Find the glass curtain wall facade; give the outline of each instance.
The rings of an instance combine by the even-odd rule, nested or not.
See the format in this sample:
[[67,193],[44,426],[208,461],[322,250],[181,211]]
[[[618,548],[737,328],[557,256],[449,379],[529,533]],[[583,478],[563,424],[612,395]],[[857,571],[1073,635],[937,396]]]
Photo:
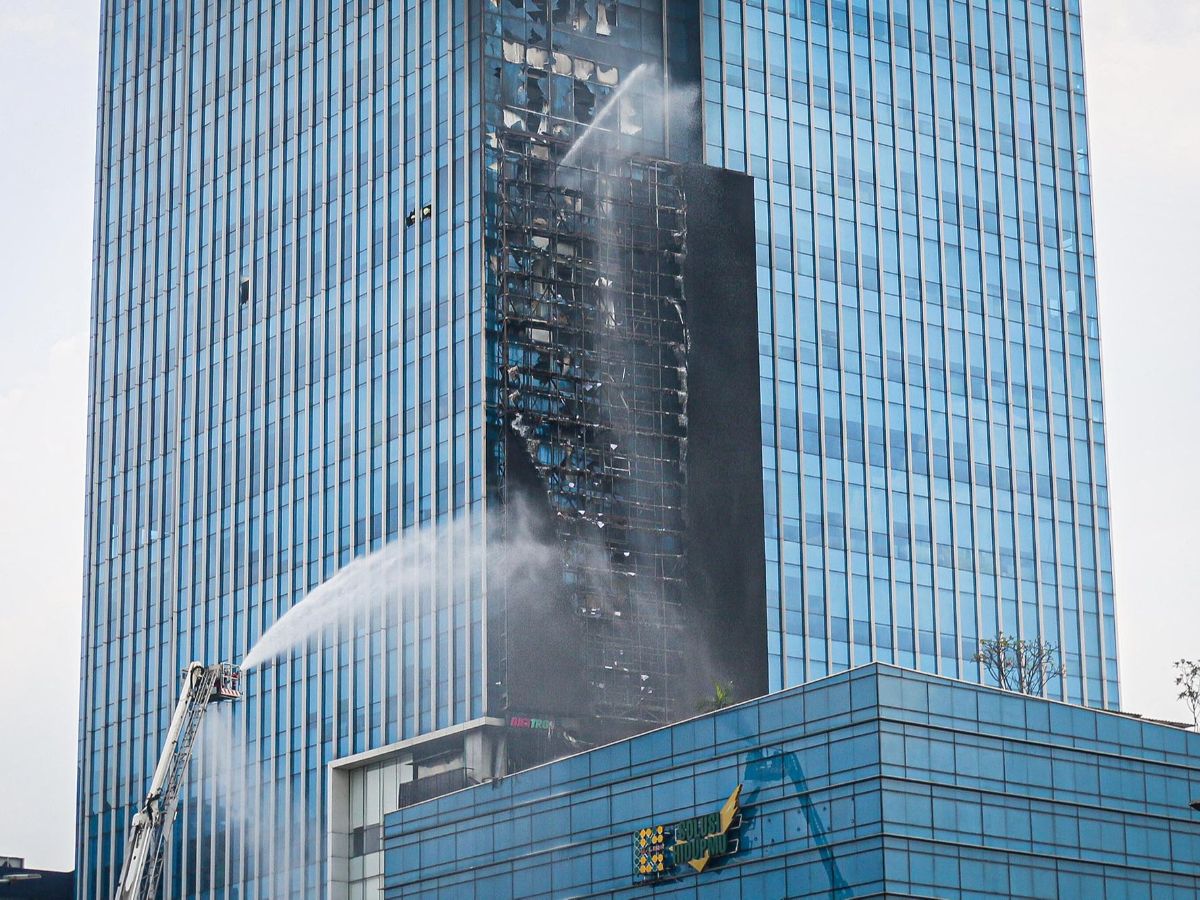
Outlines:
[[[284,611],[346,564],[412,529],[471,512],[481,523],[503,449],[487,432],[500,367],[489,342],[503,277],[487,264],[503,130],[535,134],[557,154],[645,62],[681,83],[702,75],[700,128],[679,143],[639,103],[615,119],[633,153],[738,170],[754,177],[770,686],[778,689],[874,659],[978,681],[977,641],[1001,631],[1063,644],[1067,672],[1050,695],[1097,706],[1118,704],[1107,489],[1078,0],[628,1],[614,0],[108,0],[102,5],[77,860],[80,897],[108,896],[120,867],[125,833],[154,766],[186,663],[238,659]],[[168,896],[317,897],[325,882],[325,766],[331,761],[488,714],[490,613],[482,575],[459,596],[363,618],[247,677],[245,701],[214,718],[251,764],[234,779],[218,755],[196,757],[164,882]]]
[[[1200,817],[1187,804],[1200,788],[1200,734],[1126,717],[884,665],[872,664],[521,772],[496,785],[473,787],[386,815],[383,830],[385,898],[533,898],[599,896],[610,898],[745,898],[749,900],[870,897],[1069,898],[1194,898],[1200,888]],[[704,836],[712,857],[696,870],[696,835]]]
[[[408,529],[481,507],[484,494],[483,315],[479,214],[481,143],[467,2],[108,0],[102,9],[77,859],[80,897],[108,897],[120,868],[127,823],[148,785],[177,694],[180,669],[192,659],[238,661],[273,620],[343,565]],[[195,758],[164,880],[165,896],[314,897],[324,890],[325,765],[328,760],[480,716],[484,707],[482,589],[448,603],[423,598],[409,618],[356,622],[331,641],[310,644],[246,680],[246,701],[210,717],[208,729],[226,727],[251,768],[234,776],[201,751]]]
[[772,688],[791,685],[876,658],[972,681],[986,677],[972,659],[979,641],[998,632],[1062,645],[1066,674],[1049,685],[1050,697],[1115,708],[1119,700],[1089,161],[1079,0],[702,0],[705,160],[755,176],[762,410]]

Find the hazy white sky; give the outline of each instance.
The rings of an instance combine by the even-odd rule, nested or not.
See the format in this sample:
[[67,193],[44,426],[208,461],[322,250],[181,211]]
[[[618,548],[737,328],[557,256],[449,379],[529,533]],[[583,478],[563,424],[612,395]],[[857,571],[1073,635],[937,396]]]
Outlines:
[[[98,0],[0,0],[0,685],[0,854],[24,855],[34,867],[73,867],[81,571]],[[1200,657],[1200,590],[1197,586],[1200,534],[1200,482],[1194,469],[1200,443],[1200,288],[1194,265],[1200,253],[1200,125],[1195,94],[1200,85],[1200,4],[1192,0],[1084,0],[1096,217],[1124,708],[1154,716],[1184,718],[1172,688],[1170,662],[1182,656]]]

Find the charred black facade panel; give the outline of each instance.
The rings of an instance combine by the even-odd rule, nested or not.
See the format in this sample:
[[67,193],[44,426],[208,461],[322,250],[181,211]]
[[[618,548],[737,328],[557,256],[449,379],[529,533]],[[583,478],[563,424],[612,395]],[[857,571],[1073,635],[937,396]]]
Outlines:
[[[583,153],[564,166],[564,143],[511,131],[501,136],[499,239],[490,259],[499,288],[494,338],[498,363],[496,420],[506,449],[497,474],[505,515],[513,506],[513,490],[528,493],[529,471],[544,490],[560,557],[560,580],[547,579],[543,596],[554,601],[524,616],[508,601],[505,689],[510,707],[539,714],[579,715],[602,725],[585,730],[604,737],[672,720],[683,648],[680,611],[686,574],[683,530],[687,443],[687,337],[682,294],[683,200],[677,167],[659,161],[628,158],[614,161],[602,153]],[[573,665],[558,675],[517,650],[526,633],[559,633],[562,618],[573,619]],[[563,701],[581,678],[588,699],[582,706]]]
[[738,697],[765,690],[766,644],[755,312],[753,200],[749,180],[694,164],[701,157],[699,5],[595,0],[498,0],[484,7],[483,185],[487,331],[490,533],[506,537],[532,530],[552,551],[533,572],[494,568],[488,579],[488,707],[491,714],[546,719],[586,741],[608,740],[686,716],[715,680],[733,681]]
[[564,165],[565,143],[510,131],[501,135],[497,242],[489,258],[498,288],[494,336],[496,356],[497,496],[504,510],[537,510],[538,527],[553,535],[559,557],[538,583],[539,604],[510,587],[499,659],[510,663],[501,679],[507,711],[570,719],[580,733],[599,739],[678,719],[717,681],[733,681],[735,697],[755,696],[766,691],[766,639],[752,182],[749,177],[706,167],[585,151]]
[[748,699],[768,692],[763,493],[760,434],[758,346],[753,179],[747,175],[700,165],[686,165],[681,168],[681,181],[687,201],[687,250],[683,267],[689,337],[688,394],[688,456],[686,552],[688,565],[685,591],[689,632],[706,652],[688,654],[688,683],[711,695],[713,681],[731,681],[736,699]]

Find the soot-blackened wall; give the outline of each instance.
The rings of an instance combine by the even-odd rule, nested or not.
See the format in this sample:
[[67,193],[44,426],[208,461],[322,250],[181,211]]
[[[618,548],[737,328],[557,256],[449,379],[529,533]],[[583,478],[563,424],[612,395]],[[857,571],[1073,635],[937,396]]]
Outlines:
[[552,164],[555,145],[509,134],[501,183],[507,188],[497,265],[504,268],[496,339],[503,359],[498,410],[505,424],[501,476],[506,507],[519,497],[555,552],[544,573],[510,573],[492,630],[493,685],[502,711],[572,720],[579,736],[601,741],[688,716],[716,682],[732,681],[738,699],[760,695],[767,690],[766,622],[752,179],[696,164],[631,159],[608,172],[585,168],[567,174]]
[[701,694],[712,694],[712,681],[732,681],[737,699],[758,696],[768,691],[763,502],[760,430],[753,178],[746,175],[696,164],[682,166],[682,182],[686,199],[687,248],[683,268],[689,338],[687,500],[686,553],[688,564],[685,592],[693,651],[687,654],[689,681]]

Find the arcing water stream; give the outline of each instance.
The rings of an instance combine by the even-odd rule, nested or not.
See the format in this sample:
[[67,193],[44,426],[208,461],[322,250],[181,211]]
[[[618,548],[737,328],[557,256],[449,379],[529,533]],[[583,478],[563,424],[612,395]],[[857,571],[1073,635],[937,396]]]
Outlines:
[[435,604],[466,597],[479,578],[485,558],[485,548],[490,565],[511,571],[535,567],[553,550],[530,536],[525,529],[509,527],[508,537],[487,539],[482,524],[466,516],[438,526],[408,530],[379,550],[354,561],[311,592],[273,624],[252,647],[241,664],[244,669],[252,669],[325,630],[372,611],[411,605],[418,597],[429,596]]
[[581,149],[591,140],[602,124],[619,109],[620,102],[626,93],[643,78],[654,69],[651,65],[644,63],[637,66],[620,85],[581,135],[577,138],[561,161],[560,166],[570,166]]

